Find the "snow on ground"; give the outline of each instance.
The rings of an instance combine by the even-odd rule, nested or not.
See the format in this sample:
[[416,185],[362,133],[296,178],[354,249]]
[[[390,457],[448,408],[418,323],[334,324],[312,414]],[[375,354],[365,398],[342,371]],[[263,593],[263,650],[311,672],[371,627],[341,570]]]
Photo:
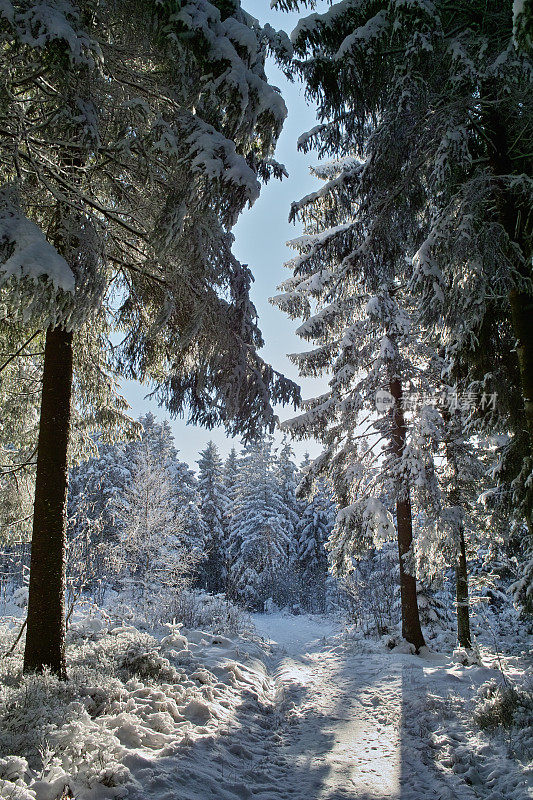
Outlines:
[[283,758],[288,767],[286,775],[279,775],[279,783],[293,787],[287,797],[339,800],[390,800],[423,800],[460,797],[466,800],[480,797],[501,800],[527,797],[527,775],[512,761],[506,758],[504,746],[493,747],[472,724],[468,702],[480,684],[495,677],[495,670],[477,666],[466,667],[451,663],[450,658],[426,652],[424,657],[385,650],[337,637],[326,642],[322,638],[327,623],[294,617],[282,619],[255,617],[258,630],[272,640],[278,629],[280,647],[274,673],[278,687],[282,688],[285,725],[281,730]]
[[[0,758],[0,798],[15,800],[56,800],[64,792],[81,800],[128,798],[132,800],[375,800],[524,800],[528,795],[524,743],[519,734],[485,734],[472,721],[472,698],[480,685],[500,676],[491,666],[459,666],[445,656],[427,653],[422,657],[385,649],[383,644],[344,635],[337,624],[322,617],[278,614],[254,616],[257,631],[266,641],[225,636],[175,627],[156,638],[126,625],[112,627],[99,620],[81,621],[71,633],[69,651],[71,681],[60,686],[52,677],[20,679],[20,655],[3,659],[3,693],[0,697],[0,757],[10,752],[12,759]],[[506,661],[507,679],[517,683],[524,674],[520,656]]]
[[330,637],[341,632],[340,624],[327,617],[319,615],[292,615],[281,613],[275,614],[253,614],[253,620],[257,633],[267,642],[276,646],[278,653],[282,650],[291,654],[302,654],[326,641]]

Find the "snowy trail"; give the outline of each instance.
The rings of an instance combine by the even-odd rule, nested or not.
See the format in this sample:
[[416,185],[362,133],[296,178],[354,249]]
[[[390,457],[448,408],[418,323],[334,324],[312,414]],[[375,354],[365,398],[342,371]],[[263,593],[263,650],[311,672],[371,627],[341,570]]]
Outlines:
[[[403,693],[422,697],[426,689],[424,670],[412,656],[381,656],[379,660],[360,655],[349,655],[341,648],[329,648],[317,637],[326,632],[317,621],[314,630],[308,617],[300,622],[298,616],[285,620],[282,629],[275,618],[256,617],[256,626],[263,636],[278,643],[277,655],[278,664],[274,672],[277,684],[283,693],[282,706],[285,720],[280,751],[286,770],[277,770],[277,784],[286,788],[278,796],[309,800],[421,800],[454,797],[454,791],[423,758],[424,742],[414,739],[409,729],[414,721],[404,719]],[[462,786],[462,798],[474,797]]]
[[478,668],[473,672],[451,665],[443,656],[422,658],[397,652],[359,653],[336,637],[333,623],[317,617],[287,617],[280,615],[255,615],[257,632],[269,642],[270,654],[256,646],[249,651],[245,665],[242,651],[222,668],[213,662],[207,666],[219,675],[233,671],[236,680],[234,701],[219,704],[225,708],[217,723],[168,749],[162,758],[141,760],[140,753],[128,761],[139,787],[127,794],[130,800],[274,800],[454,800],[508,800],[528,796],[518,776],[514,792],[486,791],[497,778],[486,780],[494,765],[479,774],[479,757],[472,755],[469,728],[449,713],[450,697],[466,698],[490,670]]

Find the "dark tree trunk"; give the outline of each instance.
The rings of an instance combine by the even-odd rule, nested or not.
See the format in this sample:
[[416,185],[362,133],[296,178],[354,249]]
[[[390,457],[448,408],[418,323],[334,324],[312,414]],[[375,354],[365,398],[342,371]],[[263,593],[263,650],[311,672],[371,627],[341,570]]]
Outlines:
[[73,369],[72,354],[72,333],[60,328],[49,328],[46,335],[34,507],[26,643],[24,661],[24,672],[40,672],[47,667],[62,679],[66,679],[65,650],[65,562],[66,506],[68,475],[67,452],[69,434]]
[[[400,572],[401,605],[402,617],[402,636],[419,650],[425,643],[421,628],[417,598],[416,579],[406,568],[405,557],[409,558],[413,541],[412,532],[412,512],[408,486],[405,487],[396,504],[397,530]],[[403,395],[400,379],[393,379],[390,383],[390,391],[396,402],[392,411],[393,422],[392,429],[392,449],[397,458],[401,459],[405,448],[406,440],[406,428],[402,404]]]
[[[471,637],[469,613],[469,599],[467,561],[463,522],[459,522],[458,537],[458,544],[455,567],[456,583],[457,638],[459,645],[466,648],[471,648]],[[451,443],[454,437],[454,431],[452,425],[452,416],[450,410],[442,407],[441,412],[446,428],[445,448],[447,459],[452,469],[452,478],[453,482],[449,494],[449,500],[452,506],[462,510],[461,505],[460,476],[456,458],[452,449]]]
[[459,531],[459,550],[456,563],[456,589],[457,611],[457,635],[459,646],[466,648],[471,648],[471,636],[469,614],[469,602],[466,551],[463,526],[461,525]]

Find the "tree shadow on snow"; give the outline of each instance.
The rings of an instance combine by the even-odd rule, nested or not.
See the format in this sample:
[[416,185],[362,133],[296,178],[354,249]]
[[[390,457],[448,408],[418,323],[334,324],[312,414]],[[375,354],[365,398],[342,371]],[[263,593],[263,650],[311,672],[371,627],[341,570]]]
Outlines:
[[163,800],[437,800],[450,797],[431,764],[431,753],[424,713],[427,692],[422,663],[409,656],[392,658],[385,653],[382,659],[349,656],[335,655],[335,668],[327,673],[328,682],[322,691],[308,678],[312,665],[309,656],[290,656],[283,660],[280,671],[287,687],[273,710],[261,707],[252,691],[246,692],[230,723],[224,723],[216,732],[179,747],[172,755],[147,763],[145,773],[135,770],[142,783],[142,791],[129,793],[130,800],[153,797]]

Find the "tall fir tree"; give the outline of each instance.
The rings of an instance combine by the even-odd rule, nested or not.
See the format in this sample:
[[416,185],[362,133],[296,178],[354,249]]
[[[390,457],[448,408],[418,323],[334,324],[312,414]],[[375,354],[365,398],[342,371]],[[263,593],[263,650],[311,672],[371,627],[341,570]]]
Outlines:
[[[403,636],[418,648],[424,644],[418,612],[415,573],[412,503],[415,488],[423,503],[436,491],[430,451],[416,432],[415,418],[407,422],[404,405],[404,385],[421,390],[424,386],[424,372],[420,368],[428,354],[411,331],[409,297],[404,297],[395,275],[396,261],[384,262],[358,246],[365,229],[351,220],[350,187],[339,186],[334,177],[345,168],[343,163],[328,164],[316,171],[329,179],[323,190],[307,197],[298,206],[306,224],[305,235],[292,242],[300,254],[289,264],[295,275],[283,284],[284,293],[272,300],[291,316],[305,318],[296,332],[303,338],[316,344],[313,350],[291,356],[303,376],[332,372],[328,392],[303,404],[307,412],[285,424],[292,434],[300,438],[315,436],[324,444],[324,452],[315,462],[310,476],[329,475],[341,508],[330,545],[336,570],[350,570],[353,557],[396,531],[400,565]],[[419,423],[430,429],[431,408],[421,410]],[[388,401],[386,408],[377,407],[377,421],[372,420],[381,393]],[[358,448],[351,434],[363,425],[357,439],[362,441]],[[407,310],[400,305],[400,299],[407,304]]]
[[297,477],[297,467],[293,459],[294,455],[293,450],[289,442],[285,438],[275,457],[275,467],[274,471],[285,511],[285,530],[290,543],[286,554],[290,563],[295,559],[297,550],[297,537],[299,518],[299,505],[296,497]]
[[[327,199],[323,212],[335,214],[341,203],[364,232],[347,261],[368,256],[395,263],[398,278],[417,297],[418,315],[438,350],[443,345],[447,380],[498,398],[497,410],[485,407],[477,412],[478,429],[500,435],[510,430],[513,436],[502,450],[498,474],[506,497],[513,497],[514,512],[527,521],[531,533],[533,412],[533,295],[531,265],[533,222],[531,214],[533,118],[531,83],[531,3],[470,2],[457,6],[443,0],[336,3],[327,12],[302,18],[291,36],[297,56],[291,66],[305,79],[310,96],[317,100],[319,124],[299,139],[299,147],[342,159],[328,190],[318,194]],[[279,0],[280,7],[298,7],[298,0]]]
[[226,494],[223,478],[222,459],[214,443],[210,441],[204,451],[200,452],[198,482],[198,489],[201,500],[201,512],[206,534],[206,550],[207,556],[202,568],[202,576],[205,587],[209,592],[218,593],[225,591],[228,577],[226,528],[225,517],[228,507],[228,498]]
[[[334,503],[323,482],[319,481],[313,488],[311,496],[300,502],[300,514],[297,531],[297,545],[294,565],[300,584],[300,595],[305,609],[312,612],[324,612],[326,608],[326,586],[328,571],[328,557],[326,547],[334,526],[336,513]],[[305,476],[309,470],[311,463],[307,453],[299,471]]]
[[5,4],[0,35],[5,56],[0,117],[4,131],[0,151],[3,184],[14,183],[0,200],[3,294],[12,313],[46,331],[33,524],[33,541],[25,661],[26,672],[50,668],[64,678],[64,559],[67,485],[75,332],[102,310],[111,285],[123,298],[115,319],[127,333],[118,352],[120,369],[131,377],[153,378],[162,400],[174,414],[188,406],[192,419],[211,426],[221,420],[230,430],[251,434],[275,421],[271,402],[297,397],[297,388],[265,364],[255,352],[262,342],[254,308],[249,299],[250,272],[232,256],[230,229],[242,209],[257,198],[260,181],[284,171],[271,157],[286,111],[278,92],[267,83],[263,65],[267,46],[281,53],[288,45],[269,28],[264,30],[236,4],[229,7],[196,0],[183,5],[126,0],[110,5],[94,2],[76,4],[55,0]]
[[266,601],[270,599],[283,606],[290,598],[288,552],[292,543],[286,531],[286,508],[281,496],[280,487],[273,468],[272,437],[268,436],[263,439],[248,445],[243,453],[239,470],[229,534],[230,576],[230,595],[250,609],[262,610]]

